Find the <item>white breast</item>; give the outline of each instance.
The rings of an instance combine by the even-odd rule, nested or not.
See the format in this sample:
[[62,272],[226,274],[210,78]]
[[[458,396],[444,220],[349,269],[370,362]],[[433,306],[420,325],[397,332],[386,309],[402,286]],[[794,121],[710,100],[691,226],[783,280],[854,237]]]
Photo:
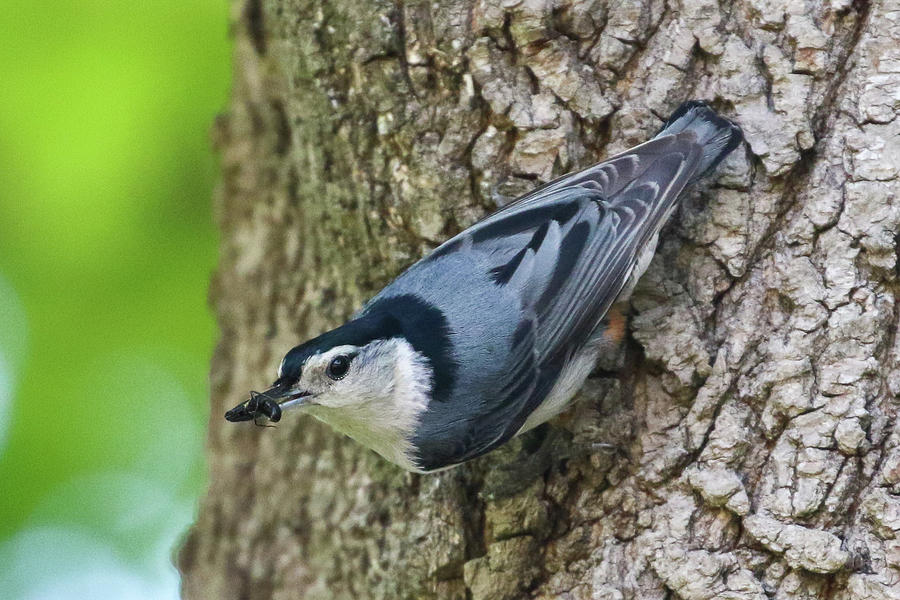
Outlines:
[[601,346],[594,344],[590,344],[580,352],[566,365],[553,388],[546,398],[531,414],[516,435],[523,433],[547,421],[556,416],[566,408],[595,366]]

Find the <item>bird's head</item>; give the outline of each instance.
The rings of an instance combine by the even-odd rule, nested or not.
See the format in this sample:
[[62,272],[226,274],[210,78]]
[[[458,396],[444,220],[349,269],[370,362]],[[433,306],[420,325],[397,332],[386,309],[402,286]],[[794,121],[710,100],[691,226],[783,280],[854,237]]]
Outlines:
[[314,416],[399,464],[408,459],[409,439],[413,434],[420,415],[426,408],[431,396],[433,376],[428,360],[398,331],[383,322],[362,319],[350,322],[290,350],[281,361],[276,380],[270,388],[262,392],[251,392],[251,398],[225,413],[226,419],[233,422],[253,420],[260,425],[281,420],[282,412],[300,409]]

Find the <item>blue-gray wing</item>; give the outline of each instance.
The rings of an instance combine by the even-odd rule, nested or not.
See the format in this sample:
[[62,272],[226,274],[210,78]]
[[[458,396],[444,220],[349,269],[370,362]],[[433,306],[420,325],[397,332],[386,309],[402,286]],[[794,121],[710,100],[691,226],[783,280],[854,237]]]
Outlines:
[[[461,462],[487,452],[515,435],[552,389],[565,365],[582,349],[630,279],[643,250],[667,220],[685,186],[724,157],[740,142],[740,130],[701,105],[684,105],[658,137],[588,169],[556,180],[489,216],[436,249],[426,261],[450,254],[471,257],[472,261],[488,265],[491,281],[508,296],[518,299],[519,323],[512,338],[504,374],[485,398],[464,439],[458,439],[450,462]],[[690,119],[685,127],[685,112]]]

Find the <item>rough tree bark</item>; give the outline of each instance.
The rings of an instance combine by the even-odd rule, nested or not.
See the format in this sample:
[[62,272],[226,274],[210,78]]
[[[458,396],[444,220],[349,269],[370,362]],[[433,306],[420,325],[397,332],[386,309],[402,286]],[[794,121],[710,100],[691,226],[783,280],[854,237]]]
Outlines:
[[[235,83],[231,108],[214,129],[225,167],[218,202],[223,251],[212,294],[223,334],[213,361],[209,451],[211,487],[179,556],[185,598],[574,598],[615,599],[900,598],[900,359],[897,240],[900,223],[900,5],[897,0],[733,0],[436,0],[249,0],[235,7]],[[648,138],[681,100],[704,97],[743,126],[748,141],[708,183],[693,192],[665,232],[660,250],[634,298],[628,346],[587,385],[569,416],[469,465],[435,476],[408,475],[315,421],[289,415],[273,430],[225,424],[222,411],[271,381],[282,353],[298,341],[340,323],[400,270],[444,239],[518,193]]]

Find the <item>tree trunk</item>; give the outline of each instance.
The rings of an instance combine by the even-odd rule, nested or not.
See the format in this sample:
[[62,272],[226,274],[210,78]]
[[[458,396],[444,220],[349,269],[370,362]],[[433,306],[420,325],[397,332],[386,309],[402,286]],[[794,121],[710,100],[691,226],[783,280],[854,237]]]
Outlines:
[[[900,5],[897,0],[860,1],[684,0],[441,0],[435,1],[249,0],[235,9],[236,62],[233,104],[214,130],[224,161],[218,208],[222,238],[221,263],[211,291],[223,335],[213,360],[209,448],[210,488],[178,557],[186,599],[419,598],[727,599],[900,598],[900,354],[896,232],[900,223]],[[703,98],[742,124],[748,143],[684,201],[635,295],[626,348],[585,385],[578,401],[565,417],[463,467],[432,476],[409,475],[310,418],[289,414],[273,429],[225,423],[222,412],[272,381],[280,358],[292,345],[342,322],[372,294],[432,247],[513,196],[649,138],[680,101]]]

